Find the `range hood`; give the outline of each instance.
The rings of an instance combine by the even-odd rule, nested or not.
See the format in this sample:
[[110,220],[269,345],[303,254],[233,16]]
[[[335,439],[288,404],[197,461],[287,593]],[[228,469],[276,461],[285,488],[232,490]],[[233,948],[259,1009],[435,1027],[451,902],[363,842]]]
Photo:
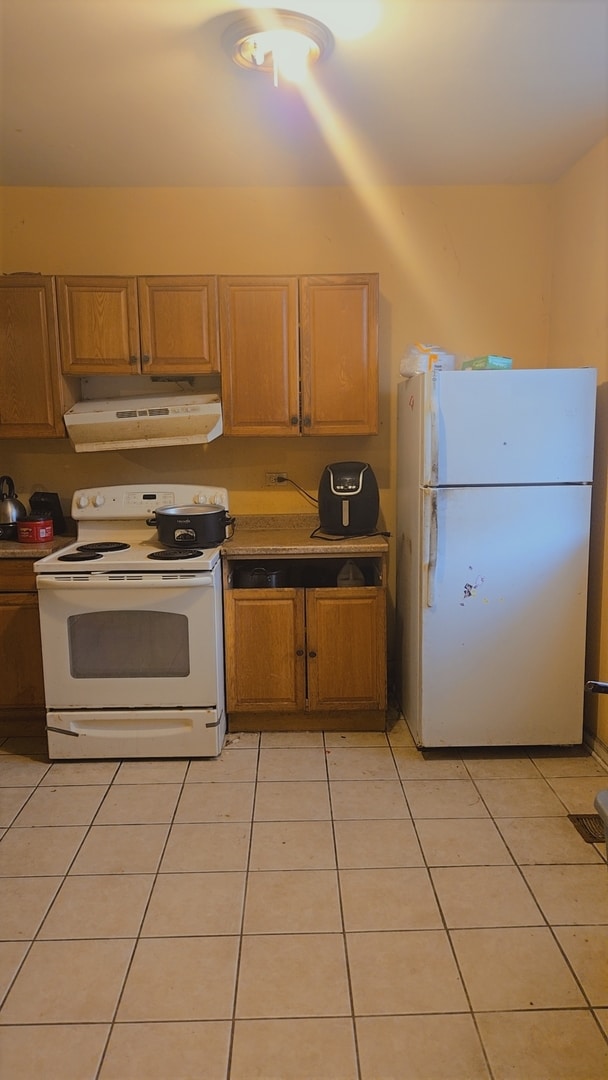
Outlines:
[[192,393],[167,396],[147,396],[101,400],[89,400],[78,402],[63,416],[68,435],[77,453],[159,446],[182,445],[210,442],[222,434],[222,415],[220,398],[214,395]]

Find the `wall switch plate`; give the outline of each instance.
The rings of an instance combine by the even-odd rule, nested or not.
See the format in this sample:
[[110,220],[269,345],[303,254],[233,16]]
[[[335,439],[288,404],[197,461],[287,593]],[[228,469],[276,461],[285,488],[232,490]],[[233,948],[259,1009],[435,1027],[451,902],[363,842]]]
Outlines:
[[264,486],[267,487],[284,486],[280,483],[280,479],[284,480],[287,479],[287,472],[265,472],[265,481]]

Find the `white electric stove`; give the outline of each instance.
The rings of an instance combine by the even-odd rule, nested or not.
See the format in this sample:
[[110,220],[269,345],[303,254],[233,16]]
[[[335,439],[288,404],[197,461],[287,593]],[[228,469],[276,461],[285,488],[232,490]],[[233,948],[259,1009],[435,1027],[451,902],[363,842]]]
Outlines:
[[71,513],[78,526],[76,542],[34,563],[39,599],[49,755],[53,759],[192,757],[217,756],[221,751],[226,732],[220,546],[208,549],[193,547],[169,548],[159,542],[156,528],[147,523],[158,507],[207,505],[228,508],[227,489],[197,485],[164,484],[154,485],[124,485],[77,490],[73,496]]

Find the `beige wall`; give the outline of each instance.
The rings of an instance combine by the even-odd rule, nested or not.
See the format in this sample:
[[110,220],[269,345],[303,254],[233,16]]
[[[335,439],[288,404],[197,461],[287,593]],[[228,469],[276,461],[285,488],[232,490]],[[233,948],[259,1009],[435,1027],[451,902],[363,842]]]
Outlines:
[[[608,292],[608,137],[582,159],[556,184],[552,193],[554,232],[551,258],[553,270],[549,347],[549,364],[557,366],[595,366],[598,370],[598,396],[590,568],[590,595],[588,629],[587,678],[608,681]],[[608,747],[608,695],[587,695],[585,726]]]
[[[459,353],[498,352],[512,356],[516,367],[597,365],[600,380],[591,570],[588,676],[608,678],[608,605],[606,471],[608,453],[607,242],[608,139],[551,188],[543,185],[372,189],[357,193],[348,188],[228,189],[3,189],[0,271],[85,274],[203,273],[236,274],[379,272],[381,293],[380,324],[381,427],[379,436],[359,439],[220,439],[207,446],[76,455],[65,440],[31,440],[0,443],[0,472],[12,474],[22,497],[37,489],[57,490],[67,506],[73,488],[90,484],[179,479],[227,486],[233,513],[305,511],[308,503],[289,485],[276,491],[262,488],[265,470],[284,471],[314,495],[321,470],[326,462],[356,457],[371,462],[379,479],[384,526],[394,532],[395,460],[395,396],[400,357],[409,341],[433,341]],[[608,697],[588,696],[587,724],[608,743]]]
[[261,489],[265,470],[287,471],[297,483],[315,494],[321,470],[326,462],[354,458],[369,461],[377,472],[386,527],[394,527],[394,487],[395,390],[400,356],[410,341],[435,341],[454,351],[476,354],[491,351],[512,355],[517,366],[544,366],[547,348],[549,271],[549,193],[543,186],[379,189],[357,195],[348,188],[274,189],[5,189],[0,269],[5,272],[132,274],[175,273],[238,274],[380,272],[380,337],[381,428],[379,436],[361,439],[220,439],[206,447],[75,455],[65,442],[33,441],[0,445],[2,472],[9,471],[24,495],[40,487],[59,491],[63,498],[84,484],[176,478],[222,484],[230,490],[234,513],[306,510],[304,499],[287,485],[277,492]]

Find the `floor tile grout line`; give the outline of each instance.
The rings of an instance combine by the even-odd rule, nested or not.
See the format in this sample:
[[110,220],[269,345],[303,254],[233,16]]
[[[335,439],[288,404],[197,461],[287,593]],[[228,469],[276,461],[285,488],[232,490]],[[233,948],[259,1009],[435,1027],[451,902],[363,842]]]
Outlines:
[[362,1075],[354,996],[354,992],[347,935],[345,923],[342,884],[340,874],[337,841],[336,837],[334,812],[328,755],[328,750],[333,749],[326,744],[325,733],[323,734],[330,818],[335,864],[336,880],[342,932],[342,939],[349,998],[351,1027],[353,1039],[358,1080],[361,1080]]
[[235,968],[235,976],[230,1024],[230,1033],[228,1049],[226,1076],[229,1080],[232,1069],[237,1020],[237,1006],[243,947],[244,930],[252,850],[258,782],[258,778],[262,745],[261,732],[257,742],[256,765],[249,824],[249,839],[244,878],[240,927]]
[[[432,874],[420,838],[416,823],[417,819],[412,816],[412,820],[416,834],[418,840],[431,882],[436,901],[446,930],[452,953],[467,1000],[469,1004],[475,1027],[490,1076],[493,1076],[489,1059],[487,1055],[485,1045],[481,1035],[476,1015],[472,1008],[472,1004],[469,995],[465,980],[459,964],[450,929],[445,921],[443,910],[439,900]],[[553,939],[556,940],[556,936],[551,925],[545,915],[539,903],[534,895],[517,859],[515,857],[504,837],[502,838],[514,861],[513,865],[517,867],[519,873],[532,897],[534,902],[545,922],[546,926],[549,930]],[[584,998],[593,1013],[593,1008],[586,993],[584,993],[582,986],[567,958],[564,953],[568,968],[575,978],[577,984],[583,993]],[[490,819],[500,833],[494,817],[482,794],[475,783],[475,778],[471,777],[479,796],[482,800],[488,812]],[[594,1019],[597,1027],[601,1029],[601,1025],[594,1013]],[[407,795],[404,787],[404,795],[407,802]],[[607,1038],[606,1033],[603,1032],[605,1040]],[[559,952],[563,954],[561,947]],[[466,768],[466,761],[463,760]]]
[[[514,860],[514,865],[517,870],[519,876],[523,883],[535,906],[543,919],[546,926],[550,926],[549,921],[543,909],[522,869],[520,864],[503,836],[502,838]],[[500,833],[500,830],[496,824],[494,816],[483,795],[473,779],[473,783],[480,799],[488,812],[490,818]]]
[[[555,1012],[560,1011],[572,1011],[572,1009],[568,1009],[564,1008],[563,1010],[555,1010],[557,1009],[549,1010],[536,1010],[539,1011],[544,1011],[542,1012],[551,1011]],[[594,1008],[593,1006],[590,1006],[591,1010],[594,1014],[594,1018],[598,1024],[599,1027],[599,1022],[595,1016]],[[586,1012],[590,1010],[585,1008],[581,1007],[579,1007],[578,1011],[582,1011]],[[250,832],[250,851],[251,849],[251,841],[252,831],[251,831]],[[495,825],[495,820],[492,815],[490,815],[490,819],[494,822]],[[415,827],[415,821],[417,820],[413,818],[411,819]],[[516,860],[515,861],[516,864],[519,868],[520,864]],[[333,813],[332,815],[332,830],[333,828]],[[158,876],[159,870],[157,867],[157,871],[156,876]],[[251,822],[251,829],[252,830],[253,826],[253,822]],[[517,1012],[522,1011],[520,1010],[510,1010]],[[426,858],[424,855],[424,851],[423,854],[423,859],[424,857],[426,863]],[[64,877],[64,878],[67,877],[67,871]],[[429,869],[428,864],[427,865],[427,869]],[[532,1010],[525,1010],[528,1011],[534,1011]],[[402,782],[402,778],[398,778],[401,780]],[[542,777],[546,780],[547,778]],[[160,860],[159,862],[159,867],[160,865]],[[600,1007],[595,1007],[595,1008],[599,1008]],[[593,865],[597,865],[599,864],[595,864]],[[142,920],[142,924],[143,926],[143,922]],[[605,1039],[605,1034],[604,1037]]]
[[[34,944],[40,940],[38,936],[43,924],[60,893],[72,867],[92,827],[92,822],[87,826],[83,826],[85,831],[67,867],[62,874],[54,875],[42,875],[46,877],[61,877],[62,881],[41,918],[36,930],[13,976],[0,1000],[0,1014],[4,1007],[13,988],[24,966],[26,961],[33,949]],[[53,763],[49,761],[49,766],[38,780],[34,790],[38,790],[44,778],[50,771]],[[36,828],[39,826],[23,826],[22,829]]]
[[[160,851],[155,871],[152,876],[152,881],[147,900],[144,906],[139,924],[139,929],[134,939],[127,939],[133,941],[133,945],[116,1001],[103,1049],[100,1055],[95,1075],[95,1080],[99,1078],[108,1050],[127,983],[133,964],[138,945],[140,941],[145,920],[150,904],[155,885],[158,879],[162,862],[168,843],[172,827],[175,822],[175,818],[192,759],[189,758],[180,787],[180,792],[176,799],[171,819],[169,823],[164,843]],[[120,770],[120,765],[113,776],[112,785],[115,781]]]
[[[567,924],[549,924],[548,928],[552,938],[565,962],[568,969],[585,1000],[588,1007],[592,1012],[601,1006],[593,1005],[586,991],[582,982],[570,961],[555,931],[555,926],[560,925],[569,925]],[[604,1032],[604,1038],[608,1043],[608,1032]]]
[[[494,1080],[494,1074],[477,1019],[473,1010],[470,995],[458,958],[452,938],[434,880],[421,839],[417,825],[417,820],[413,815],[406,791],[404,778],[399,775],[404,797],[411,817],[412,824],[421,853],[428,878],[453,960],[464,995],[468,1005],[469,1012],[477,1037],[482,1056],[487,1069],[489,1080]],[[393,750],[392,752],[396,768],[399,774],[398,766]]]
[[[475,777],[471,776],[471,778],[479,795],[487,809],[490,816],[490,819],[501,836],[503,841],[513,860],[513,865],[517,867],[519,873],[532,897],[533,900],[540,913],[545,921],[545,926],[549,931],[552,938],[558,946],[560,953],[566,962],[568,969],[574,978],[577,985],[581,991],[586,1002],[589,1008],[593,1011],[593,1007],[574,969],[570,963],[554,931],[554,927],[549,921],[541,907],[530,886],[519,862],[511,848],[507,840],[503,835],[496,822],[496,820],[485,800],[482,793],[475,782]],[[459,965],[457,956],[452,939],[450,928],[446,924],[446,928],[454,957],[469,1004],[473,1012],[466,984]],[[426,858],[420,839],[414,818],[412,818],[417,837],[421,848],[433,887],[433,889],[443,920],[443,912],[435,887],[431,872],[431,868],[428,864]],[[481,1036],[475,1019],[475,1025],[481,1041]],[[598,1019],[594,1016],[598,1027],[601,1029],[601,1026]],[[463,760],[466,768],[466,760],[461,758]],[[597,864],[582,864],[585,865],[599,865]],[[487,1061],[488,1069],[490,1066],[489,1061]],[[604,1037],[608,1039],[605,1032]],[[475,929],[467,927],[466,929]],[[545,776],[541,777],[546,780]],[[484,1048],[484,1056],[485,1054],[485,1046]],[[574,865],[581,865],[579,864],[571,864]]]

